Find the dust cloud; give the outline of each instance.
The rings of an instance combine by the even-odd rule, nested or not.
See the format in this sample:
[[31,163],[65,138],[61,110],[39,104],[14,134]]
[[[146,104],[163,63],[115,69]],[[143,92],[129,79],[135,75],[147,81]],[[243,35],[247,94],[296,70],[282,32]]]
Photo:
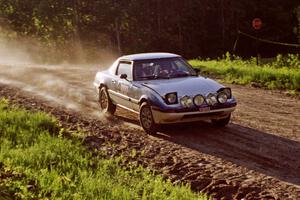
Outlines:
[[[21,88],[33,97],[36,96],[42,97],[50,103],[53,103],[75,111],[86,112],[99,116],[96,94],[93,84],[94,77],[97,71],[107,68],[113,61],[116,56],[112,53],[99,50],[102,55],[96,60],[85,62],[80,62],[77,64],[70,64],[67,62],[63,62],[60,64],[43,64],[37,63],[34,59],[37,55],[33,55],[28,49],[34,49],[34,52],[39,52],[38,45],[34,42],[24,40],[20,41],[10,41],[0,38],[0,83],[10,85]],[[40,52],[45,52],[45,49],[41,49]]]
[[0,64],[3,65],[17,65],[22,64],[20,65],[28,64],[32,63],[30,55],[28,53],[27,54],[25,49],[22,49],[22,45],[17,48],[18,45],[11,41],[10,42],[5,40],[2,38],[0,38]]

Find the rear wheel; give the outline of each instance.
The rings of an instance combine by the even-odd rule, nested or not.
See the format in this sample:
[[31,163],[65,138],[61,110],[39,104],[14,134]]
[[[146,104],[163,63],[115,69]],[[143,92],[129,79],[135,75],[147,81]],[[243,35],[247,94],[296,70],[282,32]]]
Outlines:
[[221,119],[216,120],[212,120],[212,124],[215,126],[220,127],[224,127],[230,122],[231,114],[229,114],[228,117]]
[[112,102],[110,98],[106,88],[105,87],[101,87],[100,91],[99,92],[99,100],[100,108],[101,112],[108,113],[113,115],[115,113],[116,109],[116,107]]
[[149,134],[156,134],[158,130],[159,126],[159,125],[154,122],[152,113],[150,105],[146,102],[144,102],[140,107],[140,113],[139,115],[140,123],[145,132]]

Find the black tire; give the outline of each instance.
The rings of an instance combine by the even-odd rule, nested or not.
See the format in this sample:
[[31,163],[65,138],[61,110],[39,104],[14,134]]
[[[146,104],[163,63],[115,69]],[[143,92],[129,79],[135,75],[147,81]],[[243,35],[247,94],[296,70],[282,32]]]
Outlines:
[[143,102],[140,107],[139,117],[140,123],[142,127],[146,133],[151,135],[156,134],[159,128],[159,125],[155,123],[153,117],[150,105],[146,102]]
[[99,91],[99,103],[101,112],[107,113],[113,115],[115,113],[116,109],[116,105],[113,104],[110,98],[106,88],[105,87],[101,87]]
[[212,120],[212,124],[215,126],[220,127],[225,127],[230,122],[231,114],[229,114],[228,117],[222,119],[216,120]]

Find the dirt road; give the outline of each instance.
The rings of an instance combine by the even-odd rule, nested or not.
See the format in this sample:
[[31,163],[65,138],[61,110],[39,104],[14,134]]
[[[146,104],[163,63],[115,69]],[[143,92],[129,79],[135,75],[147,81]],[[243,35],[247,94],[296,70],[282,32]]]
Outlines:
[[[90,146],[98,149],[107,151],[114,155],[122,154],[170,178],[175,182],[185,181],[190,183],[193,190],[207,192],[218,199],[300,199],[300,103],[299,99],[289,97],[280,93],[247,87],[231,85],[233,92],[239,103],[238,107],[229,126],[223,129],[214,128],[207,122],[169,126],[156,136],[146,136],[140,128],[136,117],[122,110],[117,111],[117,116],[108,120],[97,111],[94,89],[92,83],[97,67],[85,66],[66,66],[0,65],[0,96],[8,97],[30,109],[40,109],[51,113],[59,118],[65,126],[76,128],[79,125],[90,133],[86,138],[86,143]],[[108,142],[116,144],[112,147],[105,144]],[[132,154],[133,149],[136,153],[133,159]]]

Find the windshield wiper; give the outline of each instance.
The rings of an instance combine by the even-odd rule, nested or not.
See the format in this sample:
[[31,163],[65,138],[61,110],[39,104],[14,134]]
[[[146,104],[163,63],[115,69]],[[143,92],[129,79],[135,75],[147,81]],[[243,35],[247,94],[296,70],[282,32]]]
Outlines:
[[157,79],[170,79],[170,78],[169,74],[168,76],[160,76],[158,75],[154,78]]
[[171,76],[174,77],[176,78],[177,77],[182,77],[193,76],[191,74],[183,72],[178,72],[180,73],[175,73]]
[[155,77],[155,75],[151,75],[147,76],[137,77],[140,79],[154,79]]
[[148,76],[143,76],[138,78],[141,79],[149,79],[147,80],[156,79],[169,79],[169,76],[164,76],[154,75],[150,75]]

